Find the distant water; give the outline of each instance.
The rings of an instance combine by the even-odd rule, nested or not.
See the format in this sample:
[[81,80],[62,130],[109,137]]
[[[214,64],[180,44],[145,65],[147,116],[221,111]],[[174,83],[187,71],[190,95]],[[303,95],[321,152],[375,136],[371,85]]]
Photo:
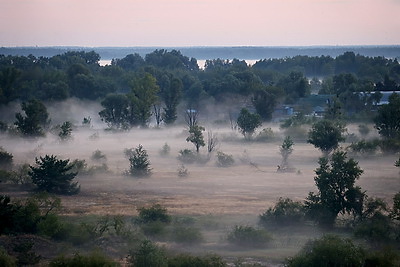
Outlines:
[[394,45],[392,46],[318,46],[296,47],[255,47],[251,46],[235,47],[143,47],[0,47],[0,54],[7,55],[20,55],[27,56],[31,54],[37,57],[42,56],[49,57],[69,51],[94,51],[100,54],[102,60],[110,60],[114,58],[122,58],[129,54],[137,53],[143,57],[147,54],[159,49],[165,49],[169,51],[173,49],[178,50],[184,55],[188,57],[192,57],[198,60],[214,59],[218,58],[225,59],[256,60],[271,58],[280,58],[291,57],[299,55],[310,56],[319,56],[323,55],[328,56],[335,57],[349,51],[366,56],[374,57],[381,56],[388,58],[396,58],[400,59],[400,45]]

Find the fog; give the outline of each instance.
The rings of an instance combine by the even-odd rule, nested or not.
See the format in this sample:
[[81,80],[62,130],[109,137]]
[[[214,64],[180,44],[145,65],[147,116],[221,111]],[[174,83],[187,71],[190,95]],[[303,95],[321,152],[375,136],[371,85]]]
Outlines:
[[[217,136],[219,143],[216,150],[233,156],[235,162],[232,167],[217,167],[215,152],[211,153],[209,161],[201,164],[184,164],[188,171],[188,176],[179,178],[178,169],[182,164],[177,158],[180,149],[194,149],[193,144],[186,142],[187,128],[184,123],[171,127],[137,129],[121,132],[105,130],[106,126],[98,117],[99,105],[91,102],[83,102],[73,99],[68,101],[48,106],[48,110],[53,124],[58,124],[69,119],[75,125],[71,140],[61,142],[56,134],[48,133],[45,138],[27,139],[5,135],[0,135],[0,146],[14,155],[14,165],[27,163],[34,164],[35,157],[53,154],[63,159],[76,159],[85,160],[89,167],[106,165],[108,169],[95,172],[90,175],[78,174],[77,180],[81,186],[81,191],[78,195],[61,197],[63,208],[62,213],[67,216],[86,215],[119,215],[136,216],[138,208],[154,203],[160,203],[173,215],[209,217],[213,220],[220,220],[218,230],[205,232],[206,239],[202,246],[195,248],[201,251],[211,251],[228,256],[244,256],[243,252],[233,252],[218,245],[224,233],[231,225],[238,224],[256,225],[258,216],[277,201],[280,197],[303,201],[310,191],[317,191],[314,182],[315,172],[321,152],[306,142],[295,141],[293,153],[289,157],[290,165],[294,167],[294,172],[277,172],[277,166],[282,160],[278,149],[285,134],[279,128],[279,124],[265,124],[259,129],[271,127],[274,133],[274,138],[267,142],[245,141],[240,133],[231,129],[229,122],[211,114],[222,114],[222,107],[208,108],[208,114],[204,113],[199,115],[199,125],[206,125],[205,140],[209,129]],[[395,156],[378,156],[356,158],[364,172],[357,184],[371,197],[381,197],[389,203],[399,188],[399,179],[398,168],[394,167]],[[296,234],[282,233],[274,237],[274,245],[267,249],[250,252],[245,255],[276,257],[280,259],[293,255],[312,235],[319,236],[321,231],[315,229],[307,233],[301,232]],[[136,178],[125,175],[130,163],[124,155],[124,149],[137,147],[140,143],[147,150],[153,174],[147,178]],[[106,160],[98,161],[92,159],[92,152],[99,150],[106,156]],[[82,127],[82,118],[91,116],[92,127]],[[171,149],[168,155],[161,156],[160,151],[166,142]],[[201,156],[207,156],[206,147],[200,149]],[[191,251],[193,248],[180,248]],[[181,115],[178,121],[183,122]]]

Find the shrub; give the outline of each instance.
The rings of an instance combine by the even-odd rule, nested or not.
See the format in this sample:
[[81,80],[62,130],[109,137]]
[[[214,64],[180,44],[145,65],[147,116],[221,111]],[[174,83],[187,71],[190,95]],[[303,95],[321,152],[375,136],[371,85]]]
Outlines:
[[270,208],[265,212],[259,216],[260,224],[267,226],[267,225],[286,226],[295,224],[299,223],[303,221],[305,215],[304,210],[302,203],[296,201],[296,202],[288,198],[279,198],[278,202],[276,203],[274,207]]
[[100,150],[96,150],[92,153],[91,158],[92,160],[97,161],[106,161],[107,159],[106,155],[101,151]]
[[156,244],[149,240],[144,240],[139,246],[136,250],[132,250],[128,259],[129,263],[136,267],[150,267],[148,266],[157,267],[168,267],[168,262],[167,257],[165,251],[162,247],[157,246]]
[[219,151],[218,153],[217,151],[217,166],[222,167],[228,167],[233,165],[234,164],[234,160],[232,155],[229,155]]
[[360,140],[360,141],[352,143],[347,149],[351,152],[356,154],[367,155],[374,155],[379,147],[379,140],[374,140],[368,141],[364,140]]
[[189,149],[184,149],[179,151],[178,160],[179,160],[184,163],[190,164],[196,162],[197,158],[198,160],[198,154],[193,151]]
[[81,255],[78,253],[71,257],[60,256],[52,260],[49,265],[51,267],[76,267],[97,266],[108,267],[119,266],[119,264],[115,262],[111,259],[101,253],[96,251],[97,252],[93,252],[88,255]]
[[138,221],[141,223],[145,223],[159,221],[165,223],[170,223],[171,221],[171,216],[167,214],[167,209],[163,207],[159,204],[155,204],[147,208],[143,207],[137,209],[139,213],[139,216]]
[[17,265],[20,266],[30,266],[37,265],[40,261],[42,257],[38,255],[33,251],[32,250],[34,243],[31,241],[19,241],[18,243],[14,245],[13,251],[17,253]]
[[166,143],[165,143],[159,153],[160,153],[161,156],[165,156],[169,155],[170,151],[170,146]]
[[228,235],[227,240],[231,243],[239,246],[250,247],[264,247],[270,242],[272,238],[268,232],[262,229],[257,229],[251,226],[236,225],[232,231]]
[[178,169],[177,172],[178,170],[178,176],[181,177],[187,177],[189,173],[187,168],[182,164]]
[[358,125],[358,130],[361,136],[365,136],[364,137],[368,135],[370,131],[370,128],[365,124],[362,124]]
[[0,169],[8,170],[12,169],[13,159],[13,155],[10,153],[6,151],[1,147],[0,148]]
[[210,254],[211,255],[199,256],[194,256],[187,254],[180,254],[175,256],[168,259],[168,266],[171,267],[195,266],[198,267],[223,267],[227,266],[226,262],[219,256]]
[[400,256],[399,252],[391,248],[385,248],[385,249],[377,251],[373,251],[372,253],[368,253],[367,257],[365,261],[364,267],[396,267],[400,266]]
[[272,141],[273,140],[275,136],[271,128],[265,128],[261,130],[257,136],[256,135],[255,141],[264,142]]
[[203,239],[203,237],[199,229],[194,227],[179,225],[175,225],[173,230],[172,233],[173,239],[175,242],[189,244],[200,243]]
[[347,239],[343,239],[337,236],[327,235],[320,239],[309,241],[296,256],[288,260],[287,267],[299,267],[322,266],[345,266],[362,267],[365,259],[365,253],[362,248],[353,244],[351,240]]
[[7,267],[15,267],[17,266],[15,258],[14,258],[7,253],[1,246],[0,249],[0,266]]
[[56,156],[52,155],[47,155],[44,157],[36,158],[36,166],[30,166],[30,170],[29,174],[31,178],[33,183],[37,186],[39,190],[46,191],[50,193],[62,194],[66,194],[70,195],[79,193],[80,187],[77,182],[71,182],[75,177],[78,174],[70,171],[74,166],[70,164],[69,159],[65,160],[59,160]]
[[135,148],[132,154],[129,158],[130,164],[130,169],[129,171],[130,175],[138,177],[146,177],[151,175],[150,160],[149,162],[147,151],[142,147],[144,146],[140,145],[136,148]]

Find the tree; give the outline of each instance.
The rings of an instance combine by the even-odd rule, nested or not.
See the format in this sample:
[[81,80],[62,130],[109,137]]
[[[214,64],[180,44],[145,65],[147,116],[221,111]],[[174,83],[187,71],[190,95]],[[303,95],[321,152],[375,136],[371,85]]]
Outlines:
[[126,95],[120,94],[109,94],[100,104],[105,108],[99,112],[99,115],[103,121],[107,123],[109,127],[113,127],[117,129],[126,129],[130,127],[128,116],[129,114],[129,100]]
[[183,85],[180,79],[176,78],[173,78],[170,83],[170,84],[169,88],[166,88],[162,93],[162,97],[164,101],[165,105],[164,112],[162,116],[163,117],[163,121],[168,125],[174,123],[177,118],[177,107],[181,98]]
[[147,126],[148,121],[151,116],[151,110],[153,106],[157,100],[157,95],[159,88],[154,77],[150,74],[146,73],[142,78],[136,78],[133,82],[131,92],[127,95],[130,101],[131,108],[130,115],[130,124],[133,125]]
[[266,88],[256,90],[253,95],[252,102],[253,105],[256,110],[257,113],[261,116],[263,120],[267,121],[271,120],[273,111],[274,111],[277,101],[277,93],[279,93],[279,89],[271,86]]
[[130,169],[129,171],[130,175],[140,177],[146,177],[151,175],[150,161],[149,161],[147,152],[143,147],[141,144],[139,146],[132,151],[131,151],[129,159],[130,165]]
[[60,127],[60,131],[58,135],[62,141],[63,141],[67,140],[71,138],[72,128],[72,123],[68,121],[65,121]]
[[259,115],[250,113],[247,109],[243,108],[242,108],[240,112],[239,116],[237,120],[237,124],[240,129],[241,133],[245,136],[243,137],[250,139],[252,135],[257,127],[261,126],[261,119]]
[[308,213],[311,217],[317,219],[320,224],[328,226],[332,226],[339,213],[345,214],[345,212],[352,213],[355,215],[361,215],[362,211],[363,202],[365,195],[361,190],[361,188],[354,185],[356,180],[360,177],[363,171],[355,160],[351,158],[347,160],[347,156],[346,152],[341,151],[337,151],[332,154],[330,161],[326,156],[319,159],[319,168],[315,170],[316,175],[314,178],[316,185],[319,191],[318,194],[310,193],[306,200],[305,206],[307,207]]
[[43,136],[44,134],[43,127],[46,127],[49,123],[49,115],[46,107],[43,103],[36,99],[33,99],[27,102],[22,102],[21,107],[25,113],[25,117],[20,113],[16,113],[16,122],[14,123],[19,131],[24,135],[29,136]]
[[69,159],[65,160],[57,159],[57,157],[53,155],[46,155],[45,157],[35,158],[36,166],[30,166],[29,176],[31,177],[33,183],[37,186],[39,190],[44,191],[51,193],[61,194],[65,194],[69,195],[79,193],[80,187],[77,182],[73,182],[73,179],[76,177],[77,173],[71,171],[75,165],[70,163]]
[[187,142],[191,142],[195,145],[197,153],[199,153],[199,148],[205,146],[204,136],[203,136],[202,132],[205,131],[205,128],[201,126],[197,125],[193,125],[189,130],[189,138],[188,136],[186,140]]
[[387,139],[396,139],[400,138],[400,95],[394,92],[389,98],[389,104],[384,104],[379,108],[378,113],[374,120],[375,124],[375,127],[378,131],[381,136]]
[[280,167],[280,168],[284,170],[285,169],[288,167],[288,159],[289,155],[293,152],[293,147],[294,143],[290,136],[286,136],[282,144],[279,149],[280,149],[280,153],[282,156],[282,161]]
[[309,241],[297,255],[288,260],[288,264],[285,266],[292,267],[299,267],[322,266],[347,266],[360,267],[365,266],[364,263],[366,257],[365,252],[361,247],[356,245],[349,239],[343,239],[337,236],[331,235],[326,235],[319,239],[310,241]]
[[344,126],[340,123],[329,120],[320,120],[314,124],[308,134],[308,138],[307,142],[314,145],[314,147],[319,148],[324,154],[326,156],[339,146],[339,142],[345,141],[343,134],[345,130]]

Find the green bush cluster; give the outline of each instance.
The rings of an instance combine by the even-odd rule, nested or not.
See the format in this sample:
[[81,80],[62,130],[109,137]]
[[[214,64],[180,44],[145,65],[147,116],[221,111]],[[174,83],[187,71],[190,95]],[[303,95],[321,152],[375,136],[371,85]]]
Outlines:
[[229,243],[239,246],[246,247],[266,247],[272,239],[270,235],[266,230],[262,229],[257,229],[251,226],[241,225],[236,225],[228,234],[227,239]]
[[228,167],[233,165],[235,161],[234,160],[233,156],[219,151],[217,153],[217,166],[222,167]]
[[270,208],[259,216],[259,220],[261,225],[268,226],[289,226],[300,223],[304,220],[305,216],[304,207],[301,202],[294,201],[288,198],[279,198],[279,199],[275,206]]

